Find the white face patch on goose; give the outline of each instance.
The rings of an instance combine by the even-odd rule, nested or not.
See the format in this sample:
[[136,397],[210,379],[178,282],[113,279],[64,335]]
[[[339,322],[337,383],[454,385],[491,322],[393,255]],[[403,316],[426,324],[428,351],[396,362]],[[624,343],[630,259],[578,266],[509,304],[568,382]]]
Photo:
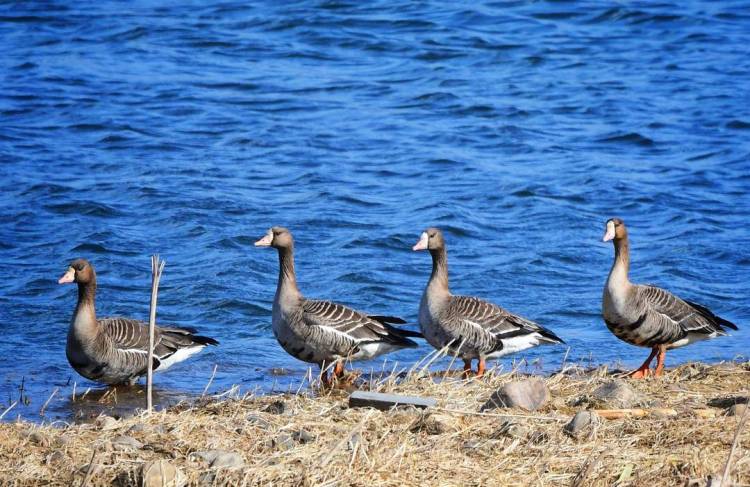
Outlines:
[[428,243],[429,237],[427,233],[428,232],[423,232],[420,237],[420,240],[412,247],[413,251],[424,250],[428,249]]
[[611,220],[607,222],[606,226],[606,230],[604,235],[602,239],[603,243],[611,240],[615,238],[615,223]]

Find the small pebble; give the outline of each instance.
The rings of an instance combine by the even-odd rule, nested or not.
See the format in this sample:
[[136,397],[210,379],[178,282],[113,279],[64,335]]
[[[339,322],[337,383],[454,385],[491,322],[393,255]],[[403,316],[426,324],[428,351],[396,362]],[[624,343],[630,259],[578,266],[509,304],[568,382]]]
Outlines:
[[575,438],[579,438],[585,433],[592,434],[594,427],[599,423],[599,417],[594,411],[579,411],[571,420],[571,421],[564,426],[564,432],[569,435]]
[[315,436],[303,429],[293,432],[291,436],[295,440],[300,443],[304,444],[309,443],[315,440]]
[[288,450],[292,449],[296,447],[296,443],[294,439],[290,435],[286,433],[282,433],[276,437],[272,441],[272,446],[280,450]]
[[114,450],[122,451],[135,450],[141,449],[144,446],[141,442],[132,437],[128,436],[118,436],[111,442]]
[[165,460],[157,460],[144,464],[142,472],[143,479],[142,484],[143,487],[182,487],[186,482],[185,476],[180,469],[169,462]]
[[49,440],[46,436],[39,432],[34,431],[30,434],[28,438],[33,443],[37,444],[41,446],[49,446]]
[[286,405],[284,401],[278,400],[271,403],[264,408],[263,411],[273,414],[282,415],[286,410]]
[[271,422],[256,414],[249,414],[245,419],[254,426],[258,428],[266,430],[266,429],[270,429],[272,425]]
[[95,424],[99,429],[104,430],[110,430],[114,429],[118,427],[118,421],[114,418],[106,415],[102,415],[96,418]]

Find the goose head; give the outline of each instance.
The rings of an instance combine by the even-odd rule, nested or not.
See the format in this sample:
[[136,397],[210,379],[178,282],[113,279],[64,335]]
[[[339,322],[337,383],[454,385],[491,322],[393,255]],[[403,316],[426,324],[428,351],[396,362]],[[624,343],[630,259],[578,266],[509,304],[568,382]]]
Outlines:
[[255,247],[273,247],[279,249],[287,249],[293,247],[293,239],[291,233],[287,228],[276,226],[269,229],[265,236],[254,243]]
[[606,223],[605,233],[603,237],[602,236],[602,241],[605,242],[612,240],[618,241],[627,237],[627,231],[624,222],[619,218],[610,218]]
[[70,263],[68,269],[62,277],[58,281],[59,284],[74,283],[72,282],[85,284],[91,282],[95,279],[95,275],[93,267],[86,259],[79,258]]
[[432,227],[425,230],[421,235],[419,241],[411,249],[415,251],[424,250],[436,250],[444,248],[445,244],[442,231],[437,228]]

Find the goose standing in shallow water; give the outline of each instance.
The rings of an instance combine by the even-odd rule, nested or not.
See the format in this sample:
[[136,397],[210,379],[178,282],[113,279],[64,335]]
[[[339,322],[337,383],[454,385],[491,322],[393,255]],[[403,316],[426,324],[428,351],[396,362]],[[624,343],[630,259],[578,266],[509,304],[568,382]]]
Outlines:
[[498,306],[475,297],[453,295],[450,291],[448,281],[447,254],[442,232],[436,228],[429,228],[421,234],[420,239],[412,250],[429,250],[432,257],[432,273],[421,300],[419,311],[419,323],[426,340],[438,350],[447,346],[464,361],[464,373],[468,376],[471,371],[471,359],[478,359],[477,377],[483,376],[486,366],[485,361],[543,344],[565,343],[552,332],[533,322],[511,313]]
[[[148,323],[126,318],[96,318],[95,309],[96,275],[93,267],[86,259],[77,259],[71,263],[67,271],[59,280],[58,284],[78,283],[78,300],[67,336],[66,353],[69,363],[81,375],[91,380],[110,385],[136,382],[139,377],[147,374],[149,334]],[[189,328],[155,327],[153,370],[162,371],[200,351],[208,344],[217,345],[217,341],[212,338],[194,335],[195,331]]]
[[603,242],[612,240],[615,248],[615,258],[603,291],[602,312],[604,320],[609,330],[620,339],[633,345],[648,347],[653,349],[645,362],[637,369],[628,375],[633,378],[643,378],[649,375],[651,361],[657,356],[657,363],[654,374],[657,378],[663,372],[666,350],[683,346],[701,340],[712,338],[726,334],[724,327],[738,330],[736,325],[715,315],[706,307],[689,301],[685,301],[665,290],[653,286],[632,284],[628,279],[629,263],[629,247],[627,230],[622,220],[617,217],[607,221]]
[[303,297],[297,286],[294,264],[294,245],[291,232],[283,227],[272,227],[266,235],[254,244],[259,247],[273,247],[278,250],[279,262],[279,278],[273,304],[272,326],[275,337],[287,353],[305,362],[318,364],[321,368],[323,384],[330,383],[326,371],[329,365],[335,363],[333,374],[338,378],[344,374],[344,360],[363,360],[403,348],[414,348],[418,345],[406,337],[422,337],[419,333],[393,327],[389,323],[404,324],[400,318],[368,315],[334,302],[307,299]]

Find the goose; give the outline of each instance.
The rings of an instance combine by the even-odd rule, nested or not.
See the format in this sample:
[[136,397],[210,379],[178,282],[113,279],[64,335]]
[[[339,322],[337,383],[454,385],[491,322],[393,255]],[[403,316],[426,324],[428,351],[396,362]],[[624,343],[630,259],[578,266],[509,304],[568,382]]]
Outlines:
[[[255,247],[272,247],[278,249],[279,265],[278,282],[272,309],[272,328],[277,341],[287,353],[302,361],[320,365],[322,384],[330,385],[333,377],[343,377],[345,360],[364,360],[404,348],[414,348],[418,345],[407,337],[421,337],[420,333],[394,327],[390,324],[405,324],[404,320],[397,317],[370,315],[330,301],[307,299],[300,292],[297,285],[294,263],[294,244],[291,232],[286,228],[275,226],[268,230],[267,234],[255,243]],[[335,363],[331,379],[327,376],[327,368]]]
[[629,246],[627,229],[623,221],[617,217],[607,220],[603,242],[613,241],[615,252],[614,262],[603,290],[602,309],[603,318],[609,330],[618,338],[633,345],[651,348],[651,353],[643,364],[637,369],[628,374],[632,378],[644,378],[650,375],[650,363],[657,356],[657,365],[652,374],[657,377],[661,376],[664,366],[666,350],[684,346],[697,341],[727,335],[725,328],[738,329],[735,324],[717,316],[705,306],[689,301],[684,300],[665,290],[654,286],[633,284],[628,280],[629,264]]
[[480,377],[485,373],[486,361],[543,344],[560,344],[565,342],[549,330],[531,321],[509,312],[494,304],[476,297],[452,295],[449,287],[446,245],[442,231],[436,228],[429,228],[421,234],[419,241],[412,247],[413,251],[428,250],[432,257],[432,272],[421,299],[419,310],[419,323],[425,339],[438,350],[447,347],[464,361],[464,373],[467,377],[471,374],[473,358],[478,360],[476,376]]
[[[133,384],[142,376],[147,374],[149,331],[148,323],[132,319],[119,317],[97,319],[95,311],[96,276],[93,265],[84,259],[77,259],[72,262],[63,276],[58,280],[59,284],[76,283],[78,287],[78,300],[67,335],[66,356],[71,366],[85,378],[108,385]],[[207,345],[219,345],[213,338],[196,335],[192,328],[155,327],[153,371],[162,371],[200,351]]]

